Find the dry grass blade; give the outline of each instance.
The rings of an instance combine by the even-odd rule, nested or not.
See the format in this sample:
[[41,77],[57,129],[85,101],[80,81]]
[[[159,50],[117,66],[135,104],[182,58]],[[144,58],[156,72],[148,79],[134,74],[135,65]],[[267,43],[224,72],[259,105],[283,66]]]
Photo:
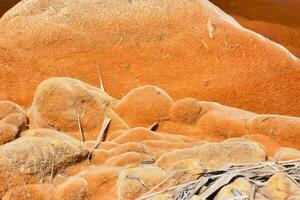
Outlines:
[[145,195],[135,200],[142,200],[147,199],[151,197],[155,196],[159,194],[161,194],[174,190],[178,188],[180,188],[196,183],[202,184],[202,186],[206,184],[209,179],[208,177],[201,177],[201,178],[195,181],[190,182],[178,185],[164,189],[164,190],[149,194],[150,195]]
[[99,83],[99,87],[104,93],[105,91],[103,83],[100,72],[99,64],[97,61],[97,65],[96,65],[98,77]]
[[232,50],[234,51],[235,50],[240,46],[240,43],[237,43],[233,48]]
[[233,188],[232,191],[231,191],[234,197],[234,200],[249,200],[249,196],[241,193],[238,189]]
[[279,161],[277,161],[275,162],[282,165],[291,163],[300,162],[300,159],[295,159],[293,160]]
[[274,164],[268,164],[267,166],[273,169],[275,172],[278,172],[281,171],[274,166],[272,165]]
[[202,187],[208,182],[209,178],[205,177],[207,178],[201,179],[204,180],[200,182],[196,182],[186,186],[179,191],[180,192],[176,194],[174,198],[176,200],[188,200]]
[[96,141],[95,148],[97,148],[104,139],[104,135],[111,121],[111,119],[106,117],[104,118],[106,119],[104,119],[102,127],[99,133]]
[[208,34],[209,38],[214,39],[216,34],[216,26],[214,22],[213,23],[212,19],[208,19],[207,26]]
[[[300,184],[291,176],[286,172],[283,172],[285,175],[286,176],[295,184],[300,188]],[[275,167],[271,165],[270,166],[271,168],[275,170],[274,171],[278,172],[282,172],[280,170]]]
[[51,168],[50,179],[51,183],[54,177],[54,162],[53,161]]
[[39,182],[40,184],[44,183],[44,177],[41,177]]
[[256,185],[254,184],[252,184],[251,188],[251,192],[249,198],[249,200],[254,200],[255,198],[256,189]]
[[150,165],[155,163],[155,160],[144,160],[140,162],[142,163],[140,164],[145,165]]
[[25,112],[28,112],[30,109],[32,105],[31,105],[24,107]]
[[[140,200],[143,199],[147,197],[148,199],[148,195],[156,194],[158,193],[154,193],[155,190],[159,188],[165,183],[169,180],[173,178],[174,178],[176,173],[186,172],[194,170],[203,169],[201,168],[191,168],[189,169],[183,169],[172,171],[171,170],[171,174],[164,179],[157,185],[151,189],[151,190],[144,194],[139,198],[136,200]],[[207,180],[206,183],[208,180],[207,178]]]
[[209,187],[200,195],[201,198],[206,199],[216,192],[217,190],[221,188],[225,185],[226,185],[234,178],[238,176],[239,176],[239,174],[235,172],[228,172],[224,174],[219,178]]
[[155,162],[155,158],[153,154],[148,150],[144,144],[141,144],[142,147],[145,153],[150,156],[153,161]]
[[291,176],[287,173],[284,172],[284,173],[296,186],[300,188],[300,184]]
[[[248,196],[235,189],[232,190],[235,199],[244,200],[254,200],[257,192],[265,197],[269,196],[260,189],[265,186],[267,182],[272,176],[278,172],[284,173],[290,179],[300,188],[300,178],[299,174],[300,166],[299,159],[296,160],[282,161],[272,161],[263,162],[252,164],[229,164],[222,169],[217,170],[213,171],[206,171],[202,173],[196,174],[201,176],[200,179],[179,185],[171,186],[166,182],[178,177],[173,175],[180,170],[171,172],[171,174],[160,183],[136,200],[143,200],[155,196],[159,194],[171,194],[173,195],[172,199],[179,200],[186,200],[190,199],[193,195],[197,193],[204,184],[206,188],[198,194],[201,199],[214,198],[218,190],[229,184],[231,181],[237,177],[243,177],[249,181],[252,185],[251,192]],[[199,186],[200,182],[199,180],[203,181],[204,177],[206,180],[201,187]],[[160,188],[165,188],[158,191],[156,191]]]
[[96,148],[98,148],[98,147],[100,144],[104,139],[105,133],[111,121],[111,119],[106,117],[105,118],[102,125],[101,129],[99,133],[95,144],[93,148],[88,157],[90,159],[91,159]]
[[167,177],[157,185],[150,190],[142,196],[136,200],[140,200],[150,197],[147,195],[151,195],[155,193],[153,192],[165,183],[174,176],[170,175]]
[[154,123],[147,128],[151,130],[151,131],[155,131],[158,127],[158,122],[156,122]]
[[122,35],[118,42],[118,44],[121,44],[123,40],[123,36]]
[[127,179],[137,180],[147,191],[148,189],[148,188],[143,180],[136,176],[132,175],[127,175],[126,178]]
[[84,134],[80,120],[80,116],[78,113],[77,117],[77,121],[80,134],[81,141],[83,144],[85,140],[84,135]]

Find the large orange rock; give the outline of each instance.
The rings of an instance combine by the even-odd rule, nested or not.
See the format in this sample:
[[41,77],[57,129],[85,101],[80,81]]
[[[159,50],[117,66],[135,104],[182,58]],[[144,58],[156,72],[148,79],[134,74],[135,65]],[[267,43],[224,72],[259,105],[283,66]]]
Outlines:
[[[53,200],[54,198],[53,194],[55,189],[55,187],[51,184],[27,184],[29,185],[24,184],[16,187],[12,188],[4,195],[2,199],[5,200]],[[70,200],[72,199],[67,199]]]
[[299,148],[300,136],[300,118],[280,115],[263,114],[259,114],[223,105],[214,102],[200,101],[200,102],[195,99],[186,98],[177,101],[172,106],[169,113],[169,119],[159,124],[158,129],[160,131],[184,135],[203,140],[213,140],[217,141],[228,138],[235,137],[245,137],[251,135],[255,135],[260,137],[254,137],[254,140],[267,144],[266,147],[271,144],[268,151],[271,156],[277,147],[282,146],[287,146],[295,148]]
[[135,167],[141,165],[143,161],[147,161],[152,160],[152,159],[151,155],[146,154],[142,153],[132,152],[127,152],[119,155],[113,156],[106,160],[104,164],[105,165],[113,167]]
[[266,135],[258,134],[248,134],[250,135],[246,135],[242,137],[249,140],[255,141],[265,146],[268,156],[272,156],[280,146],[279,142],[278,142],[270,136]]
[[76,177],[72,177],[72,178],[57,186],[57,188],[55,191],[54,199],[57,200],[83,200],[87,199],[88,193],[88,183],[84,178]]
[[40,84],[35,93],[34,100],[29,112],[31,127],[46,128],[50,128],[63,131],[76,138],[80,138],[80,134],[78,122],[80,123],[83,130],[85,139],[89,140],[92,139],[96,139],[98,135],[105,117],[107,117],[111,119],[109,130],[127,129],[127,125],[110,107],[116,101],[103,91],[97,88],[77,80],[69,78],[50,78]]
[[[74,137],[79,138],[78,115],[84,132],[85,138],[89,140],[95,140],[99,133],[104,117],[108,117],[112,119],[107,135],[106,140],[121,144],[132,142],[141,142],[147,140],[163,140],[176,143],[185,142],[190,143],[194,142],[192,138],[196,138],[201,140],[218,141],[232,137],[254,137],[254,140],[264,143],[268,149],[268,154],[272,155],[277,147],[282,146],[297,148],[300,140],[299,129],[300,131],[300,119],[296,117],[285,116],[281,115],[259,114],[223,105],[213,102],[201,101],[191,98],[185,98],[173,102],[167,93],[161,89],[154,86],[144,86],[134,89],[121,100],[116,100],[109,96],[104,91],[77,80],[69,78],[51,78],[41,83],[36,92],[33,104],[29,111],[30,123],[31,127],[45,128],[49,128],[61,130]],[[95,142],[89,142],[90,149]],[[270,147],[268,140],[274,141]],[[129,129],[128,125],[135,128]]]
[[178,161],[187,159],[192,158],[197,158],[203,168],[208,169],[218,169],[223,167],[227,164],[252,163],[261,162],[265,161],[267,157],[264,147],[259,144],[255,142],[249,141],[245,139],[237,139],[226,140],[221,143],[207,143],[196,147],[179,150],[169,152],[164,154],[156,161],[156,165],[166,170],[171,169],[172,165],[173,164]]
[[125,169],[120,168],[108,167],[92,167],[92,168],[84,170],[85,171],[80,172],[77,176],[85,179],[88,184],[88,193],[87,195],[88,199],[106,200],[111,199],[118,199],[117,196],[117,182],[119,174]]
[[188,1],[174,0],[161,1],[157,0],[143,1],[112,0],[102,1],[93,0],[76,2],[71,0],[30,0],[21,2],[3,16],[0,22],[0,75],[0,99],[9,99],[24,105],[31,102],[35,88],[44,79],[55,76],[68,76],[80,79],[94,85],[98,83],[96,64],[98,60],[105,88],[112,96],[119,98],[127,93],[131,89],[144,84],[151,84],[159,86],[167,91],[175,98],[192,97],[203,100],[210,100],[260,113],[274,113],[300,116],[300,86],[299,59],[294,56],[283,47],[257,34],[242,27],[230,17],[206,0],[201,1],[195,0]]
[[130,127],[137,127],[141,126],[148,127],[154,124],[167,119],[169,110],[173,102],[172,98],[163,90],[155,86],[145,85],[132,90],[117,103],[113,108],[118,113],[121,118],[125,120]]
[[273,157],[274,160],[293,160],[300,159],[300,151],[296,149],[284,147],[280,147],[282,148],[278,148]]
[[268,181],[266,184],[266,185],[262,190],[267,196],[268,198],[276,200],[293,199],[299,199],[300,197],[300,191],[299,186],[298,186],[290,179],[283,173],[279,172],[278,172],[272,176]]
[[167,173],[160,168],[155,166],[141,166],[143,167],[139,167],[125,170],[119,175],[117,185],[118,196],[120,200],[128,200],[135,199],[140,195],[150,190],[157,185],[167,177]]
[[230,199],[234,199],[235,197],[234,190],[238,191],[242,196],[250,197],[251,193],[252,186],[247,179],[239,177],[239,178],[236,179],[231,183],[223,187],[217,194],[214,198],[213,200],[219,200]]
[[12,102],[6,101],[0,101],[0,145],[11,141],[18,137],[22,131],[28,128],[28,121],[26,112],[19,106],[16,104]]
[[[174,151],[180,149],[190,148],[198,145],[184,142],[172,142],[164,140],[147,140],[142,142],[150,151],[153,155],[155,159],[157,159],[162,155],[168,152]],[[205,143],[204,141],[203,143]]]
[[78,141],[68,136],[50,129],[38,129],[34,130],[28,130],[24,136],[9,143],[5,144],[0,147],[0,197],[10,188],[19,185],[34,183],[38,183],[41,181],[47,181],[53,177],[58,173],[61,172],[68,167],[82,161],[87,158],[88,152],[86,147]]

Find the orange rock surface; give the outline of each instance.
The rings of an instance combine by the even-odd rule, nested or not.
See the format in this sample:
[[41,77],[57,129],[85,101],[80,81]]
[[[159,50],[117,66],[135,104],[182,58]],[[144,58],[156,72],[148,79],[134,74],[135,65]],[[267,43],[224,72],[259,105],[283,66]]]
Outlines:
[[[200,199],[206,188],[237,173],[242,177],[233,176],[230,181],[209,195],[210,199],[223,199],[244,195],[250,196],[253,192],[251,184],[256,183],[257,198],[288,199],[298,198],[300,194],[298,170],[300,161],[290,161],[300,157],[300,60],[284,47],[242,27],[230,17],[208,1],[155,0],[143,1],[139,0],[83,1],[61,0],[28,0],[21,2],[0,19],[0,100],[0,113],[0,199],[7,200],[51,200],[105,200],[109,199],[132,200],[159,190],[176,186],[171,198],[193,192],[193,199]],[[259,29],[297,54],[298,34],[293,26],[293,19],[285,26],[278,22],[271,22],[262,17],[252,21],[239,14],[237,19],[247,26]],[[169,199],[165,192],[144,199]],[[204,187],[198,184],[210,176]],[[269,27],[275,27],[273,33],[268,33]],[[198,181],[196,185],[184,183]],[[246,177],[252,173],[251,182]]]
[[[106,139],[113,142],[98,148],[106,150],[110,150],[115,147],[115,144],[125,144],[129,142],[135,142],[140,143],[144,141],[151,140],[185,143],[192,143],[194,138],[201,141],[205,140],[212,141],[219,141],[234,137],[243,137],[257,141],[267,146],[269,155],[272,155],[278,147],[283,146],[299,148],[300,137],[299,133],[300,127],[300,119],[296,117],[285,116],[281,115],[259,114],[239,109],[226,106],[213,102],[201,101],[191,98],[186,98],[175,101],[164,91],[160,88],[148,85],[139,87],[131,91],[120,100],[110,98],[103,90],[92,88],[94,90],[87,90],[90,86],[85,83],[69,78],[52,78],[41,83],[36,91],[33,104],[29,110],[30,128],[50,128],[65,132],[65,133],[78,139],[80,138],[80,129],[81,127],[85,140],[91,140],[85,143],[90,149],[94,146],[102,123],[104,118],[107,117],[111,119],[111,123],[107,132]],[[114,115],[107,115],[108,111]],[[80,119],[78,119],[78,113],[80,113]],[[81,126],[79,127],[78,122],[80,122]]]
[[[103,90],[95,88],[85,83],[69,78],[52,78],[41,83],[36,92],[34,101],[29,111],[29,130],[20,129],[19,138],[0,146],[0,180],[4,183],[0,187],[0,196],[4,199],[29,199],[82,200],[95,199],[99,200],[112,199],[133,199],[142,195],[157,185],[168,176],[172,177],[168,184],[178,184],[195,179],[194,173],[220,169],[230,164],[239,164],[258,163],[270,160],[285,160],[299,157],[299,140],[300,118],[279,115],[259,114],[226,106],[213,102],[201,101],[191,98],[186,98],[175,101],[164,91],[157,87],[148,85],[139,87],[131,91],[120,100],[112,99]],[[95,146],[99,138],[89,126],[83,126],[82,130],[84,134],[89,136],[87,141],[78,142],[79,129],[72,128],[72,122],[76,119],[75,112],[93,105],[104,110],[96,114],[94,109],[86,109],[81,118],[83,122],[88,118],[87,125],[97,122],[101,125],[108,109],[115,113],[110,123],[121,120],[124,126],[107,126],[106,135],[100,145]],[[0,105],[12,105],[2,109],[4,116],[17,112],[25,113],[18,105],[3,100]],[[45,126],[44,122],[52,119],[55,126]],[[56,115],[51,115],[52,110],[57,110]],[[181,170],[189,172],[180,175]],[[230,194],[220,192],[219,196]],[[61,84],[48,84],[54,81]],[[33,120],[38,117],[44,120]]]
[[98,61],[105,88],[115,99],[124,96],[130,89],[146,84],[157,85],[165,90],[174,98],[192,97],[202,100],[210,100],[260,113],[273,113],[300,116],[299,95],[300,88],[299,59],[294,56],[283,47],[262,37],[257,34],[242,27],[230,17],[207,1],[159,1],[155,0],[143,2],[137,1],[105,1],[100,4],[96,1],[80,2],[56,0],[33,1],[21,2],[3,16],[0,21],[0,75],[0,98],[12,100],[23,105],[29,105],[32,99],[35,88],[42,80],[54,76],[70,76],[97,86],[98,79],[96,65]]
[[227,13],[234,17],[241,25],[263,35],[264,36],[274,41],[283,45],[287,48],[294,54],[299,57],[300,55],[300,14],[298,11],[300,8],[300,2],[297,0],[286,0],[282,1],[272,0],[246,0],[242,1],[236,0],[211,0],[214,4],[218,6]]

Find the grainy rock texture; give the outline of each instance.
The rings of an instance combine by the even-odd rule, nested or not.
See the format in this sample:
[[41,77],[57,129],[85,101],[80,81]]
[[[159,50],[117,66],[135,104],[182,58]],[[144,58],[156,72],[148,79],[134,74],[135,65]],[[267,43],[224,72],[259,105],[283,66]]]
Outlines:
[[299,199],[300,197],[300,191],[299,187],[283,174],[278,172],[278,173],[272,176],[269,180],[267,184],[264,189],[265,193],[269,195],[272,199],[278,200],[291,199]]
[[37,86],[42,80],[55,76],[68,76],[82,80],[94,85],[98,84],[96,65],[98,61],[105,88],[114,98],[120,98],[133,88],[146,84],[156,85],[164,89],[176,99],[187,97],[193,97],[199,99],[216,101],[227,105],[241,108],[260,113],[272,113],[300,116],[300,90],[299,59],[294,56],[283,47],[243,27],[207,0],[193,0],[189,1],[173,0],[161,1],[157,0],[145,1],[112,0],[108,1],[91,0],[85,1],[61,0],[23,0],[0,19],[0,41],[1,45],[0,52],[0,99],[9,99],[26,106],[31,103],[34,91]]
[[[51,78],[41,83],[37,89],[33,103],[29,111],[30,127],[35,128],[49,128],[62,131],[76,138],[80,139],[79,122],[80,123],[86,140],[96,140],[101,128],[104,118],[107,117],[111,119],[106,136],[106,140],[121,144],[129,142],[140,142],[148,140],[163,140],[171,142],[192,142],[192,138],[196,138],[200,140],[209,140],[218,141],[233,137],[242,137],[249,138],[267,146],[267,150],[270,155],[274,153],[276,148],[280,146],[285,146],[297,148],[300,141],[300,119],[296,117],[292,117],[280,115],[275,115],[259,114],[223,105],[213,102],[201,101],[191,98],[186,98],[178,100],[174,102],[165,91],[157,87],[148,85],[136,88],[120,100],[113,99],[102,90],[98,89],[80,81],[69,78]],[[89,148],[91,149],[95,143],[90,143]]]
[[9,101],[0,101],[0,145],[11,141],[18,137],[22,131],[26,130],[28,125],[28,121],[26,112],[21,107],[14,103]]
[[237,178],[236,180],[224,187],[219,191],[217,195],[214,199],[215,200],[234,199],[236,196],[237,191],[240,195],[242,195],[248,197],[250,196],[252,191],[252,187],[248,181],[246,179],[242,178]]
[[141,197],[145,200],[179,199],[184,196],[197,200],[205,198],[219,200],[241,196],[249,200],[254,191],[256,200],[267,198],[277,200],[297,199],[300,195],[299,178],[300,108],[300,61],[285,48],[243,27],[207,0],[86,0],[82,1],[66,0],[23,0],[0,19],[0,99],[10,99],[22,105],[30,106],[28,111],[9,101],[0,101],[0,199],[7,200],[133,200]]
[[278,148],[273,157],[274,160],[287,160],[300,159],[300,151],[296,149],[284,147],[280,148]]
[[68,136],[50,129],[34,129],[26,132],[25,136],[4,145],[0,146],[0,180],[1,184],[0,189],[0,195],[3,195],[8,188],[18,185],[32,183],[37,183],[45,179],[56,174],[60,172],[69,166],[80,162],[86,158],[88,153],[87,148],[78,141]]
[[161,169],[157,167],[156,167],[148,166],[150,167],[145,167],[133,168],[125,171],[121,173],[118,179],[118,191],[119,199],[122,200],[129,200],[137,198],[140,194],[146,192],[146,191],[151,189],[165,179],[167,176],[166,172],[165,172]]
[[264,148],[258,144],[254,142],[243,140],[230,140],[220,143],[210,143],[204,144],[198,147],[169,152],[161,156],[156,162],[158,166],[164,169],[168,169],[173,164],[178,161],[190,158],[196,158],[200,162],[202,167],[208,169],[214,169],[221,168],[230,163],[252,163],[261,162],[265,161],[267,157]]
[[154,86],[147,85],[145,86],[139,87],[130,91],[127,95],[120,100],[116,106],[114,106],[114,110],[118,113],[121,118],[125,120],[130,127],[135,127],[140,126],[149,127],[153,124],[162,121],[167,120],[169,110],[173,102],[171,98],[166,92],[159,88]]
[[[259,163],[269,160],[286,160],[299,158],[297,147],[299,139],[300,118],[277,115],[262,115],[212,102],[201,101],[191,98],[186,98],[175,101],[164,91],[157,87],[149,85],[135,88],[119,101],[106,94],[104,90],[96,88],[75,79],[61,77],[48,79],[41,83],[36,92],[33,103],[29,111],[29,130],[22,131],[19,138],[0,146],[0,181],[4,184],[0,185],[0,196],[6,199],[79,200],[98,199],[96,200],[117,199],[131,200],[142,196],[153,189],[153,192],[189,182],[198,180],[199,175],[211,170],[219,170],[232,164],[245,165]],[[275,178],[279,175],[273,175],[262,190],[265,195],[273,196],[282,190],[280,194],[283,198],[293,196],[297,197],[299,192],[292,181],[287,182],[286,176]],[[213,198],[221,199],[237,195],[232,193],[234,187],[242,194],[249,195],[249,183],[243,178],[236,177],[227,186],[223,186]],[[26,120],[20,122],[27,122],[26,113],[18,106],[9,102],[1,102],[3,116],[13,116],[17,113],[22,115]],[[107,128],[106,137],[96,139],[102,125],[104,117],[111,118],[111,123]],[[78,123],[79,121],[87,139],[86,141],[79,141]],[[166,199],[166,194],[149,196],[149,199]],[[1,122],[20,124],[8,117],[4,117]],[[201,199],[201,195],[194,195],[193,199]],[[258,198],[263,194],[257,193]],[[267,157],[274,153],[273,157]],[[290,186],[282,186],[286,183]],[[174,195],[181,191],[175,191]],[[78,121],[78,112],[80,117]]]
[[68,133],[74,137],[80,138],[78,121],[79,121],[84,132],[85,139],[96,139],[101,127],[103,121],[106,116],[112,119],[110,126],[110,130],[119,129],[126,129],[128,125],[109,107],[116,101],[103,91],[77,80],[69,78],[51,78],[41,83],[35,93],[34,100],[29,112],[31,124],[31,127],[50,128],[63,131]]
[[3,197],[2,199],[5,200],[30,200],[28,199],[35,200],[52,200],[54,199],[54,195],[53,195],[55,188],[52,184],[29,184],[25,185],[25,184],[13,188],[8,191]]
[[[274,147],[278,147],[278,144],[297,148],[300,141],[300,137],[299,133],[300,127],[300,119],[295,117],[276,115],[261,115],[243,110],[226,106],[213,102],[201,101],[197,101],[194,99],[181,99],[174,103],[169,113],[169,119],[159,124],[158,129],[159,131],[181,134],[202,139],[224,139],[232,137],[250,137],[250,138],[269,145],[271,149],[270,152],[274,153]],[[266,138],[270,138],[269,142]]]

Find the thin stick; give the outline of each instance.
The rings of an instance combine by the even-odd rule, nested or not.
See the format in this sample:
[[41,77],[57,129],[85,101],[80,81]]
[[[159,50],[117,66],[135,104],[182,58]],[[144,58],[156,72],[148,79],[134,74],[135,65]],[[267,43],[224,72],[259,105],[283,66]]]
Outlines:
[[252,184],[251,188],[251,192],[249,198],[249,200],[254,200],[255,198],[256,189],[256,185],[254,184]]
[[90,159],[91,159],[96,148],[98,148],[98,147],[100,144],[104,139],[104,133],[106,132],[107,128],[109,125],[111,121],[111,119],[106,117],[105,118],[102,125],[101,129],[99,133],[95,144],[93,148],[88,157]]
[[193,168],[189,169],[182,169],[169,172],[172,173],[164,179],[157,185],[151,189],[151,190],[147,192],[141,197],[139,198],[143,198],[147,195],[153,192],[167,181],[172,178],[174,178],[176,173],[185,172],[191,171],[197,169],[203,169],[201,168]]
[[84,133],[81,125],[80,118],[79,114],[77,114],[77,121],[80,134],[82,144],[83,142],[84,144],[85,138],[84,137]]
[[[256,192],[260,192],[259,188],[260,186],[261,185],[256,182],[258,181],[251,180],[247,175],[243,175],[242,172],[249,171],[257,169],[265,167],[269,167],[276,172],[281,170],[276,167],[276,163],[278,165],[287,165],[288,163],[292,163],[300,161],[300,159],[297,159],[293,160],[284,161],[268,162],[261,162],[257,164],[243,164],[231,165],[226,168],[227,169],[215,171],[223,174],[213,175],[204,178],[206,178],[212,180],[216,179],[213,185],[211,185],[213,188],[209,190],[204,191],[201,195],[205,195],[205,192],[207,193],[206,196],[211,194],[211,192],[214,192],[216,188],[222,187],[224,186],[224,182],[230,181],[231,180],[237,176],[241,175],[245,177],[249,182],[253,183],[254,187],[252,187],[251,193],[249,197],[251,199],[250,200],[254,198],[256,193]],[[183,184],[175,186],[173,186],[157,192],[153,192],[159,188],[165,183],[169,180],[174,177],[175,172],[179,172],[177,171],[173,171],[170,175],[160,182],[160,183],[140,197],[136,200],[143,200],[156,195],[168,192],[173,190],[190,184],[197,183],[200,179],[198,180]],[[300,184],[295,180],[295,178],[287,173],[285,173],[287,177],[293,181],[300,188]],[[214,171],[210,172],[205,172],[201,174],[203,175],[213,173]],[[227,176],[223,173],[226,172],[227,170]]]
[[153,192],[167,181],[175,176],[173,175],[175,174],[171,175],[170,175],[167,177],[157,185],[147,192],[141,197],[138,199],[136,200],[144,199],[142,198],[146,197]]
[[295,162],[300,162],[300,159],[295,159],[293,160],[279,161],[275,161],[275,163],[282,164],[292,163]]
[[234,51],[236,48],[240,46],[240,43],[237,43],[233,48],[232,50]]
[[152,130],[150,131],[155,131],[158,127],[158,122],[154,122],[153,124],[148,127],[148,129]]
[[83,119],[86,113],[86,105],[84,109],[84,110],[81,116],[82,120]]
[[97,65],[96,65],[98,77],[99,83],[99,87],[104,93],[105,91],[103,83],[100,72],[99,64],[97,60]]
[[143,148],[145,153],[150,156],[153,161],[155,161],[155,158],[153,154],[152,155],[152,151],[151,153],[144,144],[141,144],[142,148]]
[[53,162],[51,167],[50,180],[52,182],[54,175],[54,162]]
[[119,39],[118,44],[122,44],[121,43],[123,40],[123,36],[121,36],[120,41]]
[[206,42],[201,38],[197,36],[197,38],[196,39],[201,42],[206,49],[208,49],[208,46]]
[[148,199],[150,197],[160,194],[170,191],[174,190],[178,188],[186,186],[192,184],[197,183],[203,181],[204,183],[203,185],[207,182],[209,178],[205,177],[202,178],[194,181],[193,181],[186,183],[171,187],[155,193],[150,194],[146,196],[141,197],[135,200],[139,200]]
[[226,33],[224,37],[225,48],[228,48],[227,38],[228,34],[227,30]]
[[146,190],[149,190],[144,181],[140,178],[136,176],[132,175],[127,175],[127,177],[125,178],[138,181]]
[[291,176],[287,173],[286,172],[282,172],[295,184],[296,184],[296,187],[297,185],[300,189],[300,184]]

